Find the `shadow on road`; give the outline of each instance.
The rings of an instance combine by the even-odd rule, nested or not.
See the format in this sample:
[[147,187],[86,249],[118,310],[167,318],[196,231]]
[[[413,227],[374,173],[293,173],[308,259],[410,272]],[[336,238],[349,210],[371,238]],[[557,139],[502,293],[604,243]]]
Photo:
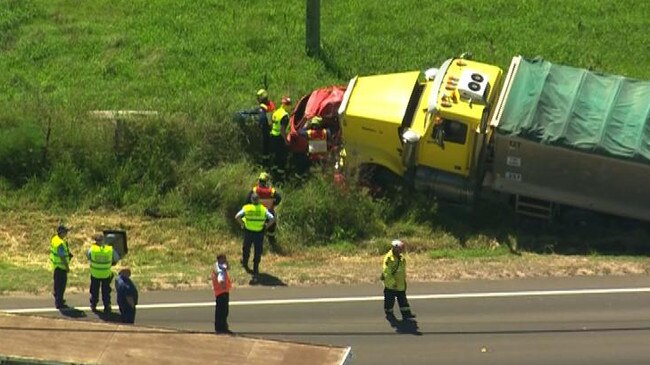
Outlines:
[[87,317],[86,313],[84,311],[77,309],[73,307],[69,307],[65,308],[59,309],[62,316],[73,318],[82,318]]
[[260,273],[258,276],[258,280],[256,284],[252,281],[248,284],[252,285],[273,286],[287,286],[287,284],[277,277],[267,273]]
[[98,312],[97,315],[100,319],[106,322],[117,323],[121,323],[121,317],[119,313],[115,312],[103,313],[105,312]]
[[386,320],[390,323],[391,327],[395,328],[395,332],[399,334],[409,334],[421,336],[423,334],[419,330],[419,328],[416,320],[412,319],[404,320],[399,320],[393,315],[386,315]]

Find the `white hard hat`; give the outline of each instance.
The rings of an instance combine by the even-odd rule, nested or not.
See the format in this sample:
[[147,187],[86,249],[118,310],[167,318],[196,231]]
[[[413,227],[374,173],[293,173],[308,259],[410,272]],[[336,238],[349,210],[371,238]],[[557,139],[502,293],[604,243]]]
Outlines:
[[396,239],[391,242],[391,246],[394,247],[403,248],[404,244],[404,242]]

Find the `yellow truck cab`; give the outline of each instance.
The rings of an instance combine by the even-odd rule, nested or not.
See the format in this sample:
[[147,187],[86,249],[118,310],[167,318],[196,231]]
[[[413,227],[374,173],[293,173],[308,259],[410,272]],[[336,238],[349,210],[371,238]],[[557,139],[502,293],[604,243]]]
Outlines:
[[411,181],[417,189],[434,191],[439,196],[465,202],[473,200],[474,192],[482,177],[478,164],[491,133],[488,123],[490,111],[499,93],[502,71],[499,67],[460,58],[446,60],[438,69],[352,78],[348,85],[339,110],[343,138],[348,160],[355,165],[374,165],[381,166]]

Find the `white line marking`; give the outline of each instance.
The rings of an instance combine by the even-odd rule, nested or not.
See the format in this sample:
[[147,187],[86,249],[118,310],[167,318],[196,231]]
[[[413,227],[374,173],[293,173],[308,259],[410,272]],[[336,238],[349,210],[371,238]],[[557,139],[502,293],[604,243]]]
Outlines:
[[[556,296],[579,295],[608,294],[621,294],[650,293],[650,287],[640,287],[638,288],[587,289],[561,290],[502,292],[468,293],[448,294],[430,294],[408,295],[408,300],[445,299],[488,298],[501,298],[535,296]],[[383,300],[383,296],[367,296],[363,297],[316,298],[281,299],[273,300],[254,300],[236,301],[230,302],[230,306],[269,305],[296,304],[323,303],[361,302],[368,301],[379,301]],[[181,308],[214,307],[215,303],[211,301],[209,302],[177,303],[143,304],[137,306],[138,309],[158,309]],[[35,313],[56,312],[56,308],[25,308],[23,309],[6,309],[0,311],[8,313]],[[79,310],[89,311],[90,307],[74,307]]]

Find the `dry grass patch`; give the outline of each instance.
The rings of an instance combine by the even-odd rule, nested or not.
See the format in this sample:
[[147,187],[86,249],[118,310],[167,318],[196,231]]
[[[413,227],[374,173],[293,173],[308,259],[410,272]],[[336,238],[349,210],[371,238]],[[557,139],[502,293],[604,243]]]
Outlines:
[[[237,286],[247,285],[250,277],[239,265],[241,254],[241,239],[215,228],[197,228],[186,224],[180,219],[149,219],[124,213],[102,212],[83,212],[65,217],[64,223],[73,227],[69,235],[72,251],[76,255],[71,265],[70,292],[86,291],[88,283],[88,265],[83,253],[89,245],[91,235],[104,229],[125,229],[128,235],[129,253],[117,266],[131,266],[134,278],[142,289],[162,289],[209,288],[209,271],[217,252],[225,252],[230,259],[232,277]],[[449,245],[414,237],[408,242],[414,242],[414,250],[406,254],[409,260],[408,275],[411,282],[448,281],[472,279],[497,279],[587,275],[615,275],[650,274],[650,262],[645,258],[622,256],[575,256],[525,253],[515,256],[495,244],[494,250],[504,250],[496,255],[473,257],[462,250],[456,255],[451,251],[452,256],[432,255],[432,250],[447,250]],[[348,243],[322,247],[303,248],[285,256],[272,252],[266,247],[260,270],[287,285],[378,283],[382,256],[388,249],[388,243],[374,238],[357,246]],[[38,212],[14,212],[0,211],[0,217],[5,223],[0,229],[0,265],[4,264],[0,274],[0,292],[46,292],[50,290],[51,278],[48,268],[49,239],[61,218]],[[30,272],[30,277],[22,282],[21,270]]]

